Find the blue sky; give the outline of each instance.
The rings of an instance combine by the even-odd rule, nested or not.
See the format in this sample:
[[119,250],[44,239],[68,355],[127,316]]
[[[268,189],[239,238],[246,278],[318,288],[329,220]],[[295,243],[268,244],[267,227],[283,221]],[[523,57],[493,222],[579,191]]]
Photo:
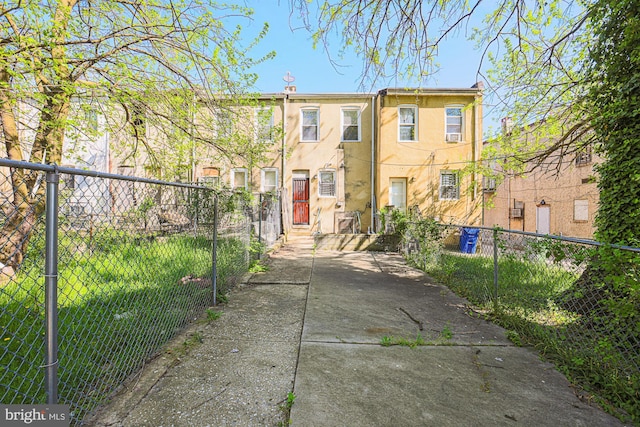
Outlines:
[[[248,35],[255,35],[260,31],[264,22],[269,22],[270,28],[267,35],[252,52],[255,57],[272,50],[276,51],[276,58],[261,64],[255,70],[259,76],[256,88],[262,92],[281,92],[286,84],[283,78],[289,71],[296,79],[292,84],[297,86],[297,91],[302,93],[357,92],[359,88],[362,60],[353,54],[338,60],[340,67],[336,69],[331,63],[327,53],[321,48],[313,49],[311,35],[304,29],[291,29],[302,25],[295,15],[290,18],[289,1],[279,0],[270,1],[249,1],[245,3],[255,11],[253,21],[245,21],[241,24]],[[469,88],[478,80],[477,71],[480,60],[481,52],[476,49],[474,42],[467,40],[463,32],[446,41],[439,49],[440,54],[437,61],[440,65],[440,70],[432,80],[422,86],[430,87]],[[421,82],[398,82],[390,81],[377,83],[370,91],[375,91],[388,87],[419,87]],[[488,126],[496,127],[496,120],[488,115],[490,108],[485,107],[485,134]],[[338,46],[330,46],[331,54],[337,55]]]

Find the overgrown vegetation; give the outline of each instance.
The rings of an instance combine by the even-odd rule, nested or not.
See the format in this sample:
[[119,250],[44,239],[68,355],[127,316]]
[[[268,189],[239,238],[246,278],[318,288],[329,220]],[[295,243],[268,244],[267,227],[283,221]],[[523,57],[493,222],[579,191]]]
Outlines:
[[[71,402],[75,420],[79,420],[136,370],[180,329],[193,320],[211,304],[212,241],[207,238],[179,235],[166,237],[154,236],[127,237],[117,230],[105,228],[89,236],[82,232],[68,231],[60,235],[58,296],[59,316],[59,394],[63,402]],[[45,402],[44,371],[41,366],[44,355],[44,279],[40,273],[43,267],[43,239],[39,233],[33,239],[23,267],[14,279],[3,286],[0,296],[0,322],[3,326],[0,394],[5,402]],[[222,290],[226,290],[247,265],[247,248],[238,239],[225,238],[218,241],[218,278]],[[211,310],[206,314],[210,320],[216,319],[220,312]],[[200,339],[194,334],[185,345],[191,345]]]
[[[492,253],[473,256],[445,249],[442,242],[448,227],[435,224],[430,220],[421,220],[407,226],[404,240],[406,248],[413,248],[406,255],[408,261],[471,302],[477,310],[507,329],[509,338],[517,345],[533,346],[556,365],[572,382],[590,392],[605,409],[627,421],[640,422],[640,371],[640,320],[638,298],[640,286],[639,254],[609,247],[597,248],[550,239],[531,239],[498,232],[495,242],[498,247],[498,287],[494,283],[494,261]],[[485,229],[483,237],[492,248],[494,231]],[[388,336],[382,345],[401,344]],[[602,263],[619,268],[597,268]],[[584,280],[589,280],[589,286],[585,286]]]

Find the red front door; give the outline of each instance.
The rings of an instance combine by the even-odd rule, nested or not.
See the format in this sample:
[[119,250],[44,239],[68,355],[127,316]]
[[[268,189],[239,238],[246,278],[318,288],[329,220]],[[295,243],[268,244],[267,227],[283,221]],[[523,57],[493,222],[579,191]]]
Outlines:
[[293,178],[293,225],[309,225],[309,178]]

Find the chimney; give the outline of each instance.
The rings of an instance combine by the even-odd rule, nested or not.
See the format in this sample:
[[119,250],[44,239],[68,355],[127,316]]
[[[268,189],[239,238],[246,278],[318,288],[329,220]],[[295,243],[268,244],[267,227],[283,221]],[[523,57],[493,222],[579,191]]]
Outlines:
[[480,90],[484,90],[484,82],[480,81],[477,81],[472,87],[472,88],[476,88]]

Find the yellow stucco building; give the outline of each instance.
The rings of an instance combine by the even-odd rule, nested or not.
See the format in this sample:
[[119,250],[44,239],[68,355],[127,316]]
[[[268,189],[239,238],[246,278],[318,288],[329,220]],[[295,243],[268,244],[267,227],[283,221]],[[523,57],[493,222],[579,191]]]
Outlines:
[[[482,83],[469,88],[433,89],[385,89],[375,93],[346,93],[306,94],[289,87],[281,94],[264,94],[260,97],[270,116],[255,128],[279,128],[279,132],[262,131],[273,138],[269,157],[258,165],[222,164],[203,158],[199,159],[196,176],[201,179],[212,176],[222,184],[255,192],[280,190],[284,231],[304,234],[323,233],[363,233],[377,231],[379,209],[409,210],[447,222],[470,224],[479,223],[481,214],[481,199],[475,176],[464,169],[479,158],[482,138]],[[256,109],[253,116],[257,119],[262,113]]]

